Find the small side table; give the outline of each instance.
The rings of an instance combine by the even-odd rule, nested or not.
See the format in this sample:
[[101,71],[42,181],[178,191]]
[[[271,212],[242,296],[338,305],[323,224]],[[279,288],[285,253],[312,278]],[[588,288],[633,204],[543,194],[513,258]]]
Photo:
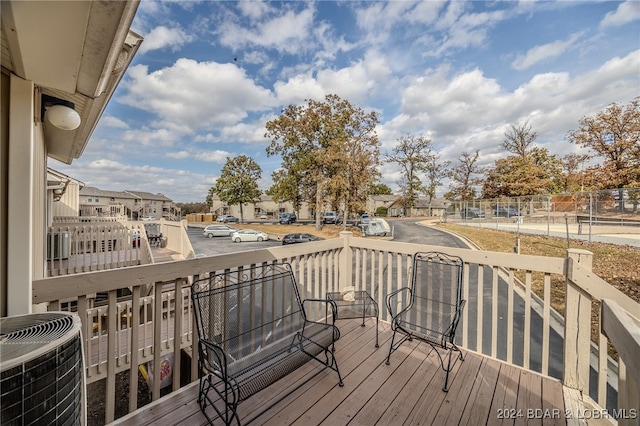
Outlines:
[[376,317],[376,341],[375,348],[379,347],[378,338],[378,332],[379,312],[377,303],[367,291],[354,291],[354,301],[344,300],[342,292],[328,292],[326,296],[327,300],[332,300],[336,305],[337,309],[336,320],[341,319],[355,319],[362,318],[362,326],[365,327],[365,318],[370,317]]

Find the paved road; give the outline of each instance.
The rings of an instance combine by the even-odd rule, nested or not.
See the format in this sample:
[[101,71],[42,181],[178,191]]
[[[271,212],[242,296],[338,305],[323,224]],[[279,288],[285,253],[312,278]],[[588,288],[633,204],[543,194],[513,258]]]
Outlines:
[[[401,219],[392,219],[387,222],[394,228],[394,241],[435,245],[449,247],[468,248],[464,241],[453,235],[435,228],[422,226],[417,224],[418,219],[414,218],[403,218]],[[210,239],[202,236],[202,228],[198,227],[189,227],[187,233],[197,256],[207,256],[245,251],[248,250],[268,247],[282,244],[278,241],[252,242],[233,243],[228,237],[215,237]]]
[[235,243],[228,237],[219,237],[207,238],[202,235],[202,228],[198,227],[190,227],[186,230],[188,235],[196,256],[210,256],[222,254],[239,252],[279,245],[282,242],[272,240],[260,242],[247,242]]
[[468,245],[461,239],[451,234],[433,227],[425,226],[417,224],[420,220],[424,220],[424,218],[419,219],[415,218],[387,219],[387,221],[393,229],[394,237],[394,241],[422,244],[426,244],[459,248],[468,248]]

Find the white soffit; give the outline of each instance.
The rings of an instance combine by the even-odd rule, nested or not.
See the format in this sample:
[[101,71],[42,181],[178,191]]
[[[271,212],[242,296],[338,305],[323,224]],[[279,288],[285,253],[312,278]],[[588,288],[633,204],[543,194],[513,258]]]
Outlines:
[[37,82],[42,86],[55,88],[71,93],[75,93],[91,5],[90,1],[15,1],[10,3],[11,22],[3,21],[6,33],[15,31],[14,37],[7,35],[9,39],[17,40],[17,47],[22,63],[14,65],[18,74],[23,75],[25,79]]

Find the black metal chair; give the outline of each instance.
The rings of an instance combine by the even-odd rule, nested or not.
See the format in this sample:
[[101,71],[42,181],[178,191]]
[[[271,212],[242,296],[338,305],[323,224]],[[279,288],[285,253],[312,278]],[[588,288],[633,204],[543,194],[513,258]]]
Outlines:
[[[393,334],[386,364],[390,364],[391,354],[400,347],[403,342],[416,338],[432,346],[439,358],[442,367],[446,374],[443,391],[449,391],[449,375],[458,359],[464,361],[464,356],[454,342],[457,327],[465,302],[462,298],[462,280],[463,262],[461,258],[437,252],[416,253],[413,258],[410,287],[401,287],[387,296],[387,308],[391,316],[391,326]],[[453,351],[458,353],[452,364]],[[445,351],[443,356],[439,350]]]

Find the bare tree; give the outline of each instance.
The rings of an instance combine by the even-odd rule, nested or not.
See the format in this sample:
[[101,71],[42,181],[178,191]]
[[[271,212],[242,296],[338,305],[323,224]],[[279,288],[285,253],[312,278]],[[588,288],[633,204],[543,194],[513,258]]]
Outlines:
[[526,121],[522,124],[517,126],[511,124],[511,129],[504,134],[505,139],[502,143],[502,147],[507,151],[517,156],[524,158],[528,153],[528,149],[538,136],[537,132],[533,131],[530,122]]
[[450,191],[446,196],[463,201],[468,201],[476,198],[476,191],[474,186],[481,184],[481,178],[473,176],[484,172],[477,164],[479,156],[479,149],[472,154],[466,151],[462,153],[458,159],[458,164],[449,171],[449,176],[452,180],[450,187]]

